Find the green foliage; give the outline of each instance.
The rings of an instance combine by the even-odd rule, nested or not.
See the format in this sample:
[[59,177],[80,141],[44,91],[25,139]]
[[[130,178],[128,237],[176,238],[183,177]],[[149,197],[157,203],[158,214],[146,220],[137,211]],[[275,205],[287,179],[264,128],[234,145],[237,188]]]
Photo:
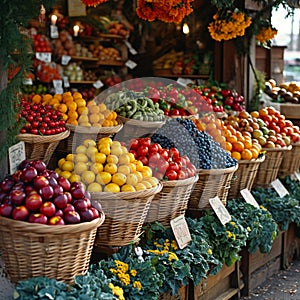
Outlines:
[[265,253],[270,252],[274,240],[279,233],[277,224],[273,218],[270,212],[266,210],[257,208],[252,205],[238,199],[234,199],[230,201],[229,200],[226,207],[231,215],[235,217],[242,226],[248,230],[247,247],[249,253],[255,253],[259,249],[261,253]]

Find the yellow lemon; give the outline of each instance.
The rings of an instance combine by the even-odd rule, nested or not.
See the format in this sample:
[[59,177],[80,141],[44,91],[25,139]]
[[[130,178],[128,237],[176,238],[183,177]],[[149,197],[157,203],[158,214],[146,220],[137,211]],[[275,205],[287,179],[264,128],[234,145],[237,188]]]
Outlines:
[[86,107],[79,107],[78,106],[77,111],[80,116],[84,115],[88,115],[88,108]]
[[86,153],[87,147],[83,145],[78,145],[80,146],[77,146],[75,151],[77,154],[80,153]]
[[76,105],[77,103],[77,111],[79,107],[86,107],[86,102],[83,98],[77,97],[79,98],[74,98],[75,100]]
[[95,182],[91,183],[90,183],[87,188],[88,191],[91,192],[102,192],[102,187],[99,183]]
[[121,173],[116,173],[114,174],[113,174],[112,178],[112,182],[118,184],[120,186],[121,186],[126,183],[126,179],[127,179],[126,175],[125,175]]
[[136,170],[138,171],[142,171],[143,169],[143,163],[141,161],[137,160],[135,162],[136,166]]
[[92,114],[98,114],[100,111],[99,107],[95,104],[92,104],[88,106],[89,110],[89,113]]
[[62,166],[66,160],[65,158],[61,158],[60,160],[59,158],[58,165],[59,169],[62,169]]
[[124,164],[129,165],[130,163],[130,158],[128,154],[129,153],[124,153],[120,155],[119,158],[119,163],[120,165]]
[[85,115],[81,114],[78,119],[78,123],[81,125],[83,123],[88,123],[89,122],[89,118],[88,115]]
[[137,176],[135,174],[131,173],[132,174],[127,175],[126,184],[130,185],[135,186],[138,184],[139,180]]
[[115,154],[111,154],[107,156],[106,161],[108,163],[112,163],[117,164],[119,161],[118,156],[114,155]]
[[135,172],[136,170],[136,164],[132,163],[129,164],[129,165],[131,172]]
[[111,149],[111,154],[118,156],[122,155],[123,154],[123,150],[122,150],[121,146],[112,146]]
[[111,174],[115,174],[116,173],[118,168],[116,164],[112,163],[109,163],[104,166],[104,171],[105,171]]
[[151,183],[152,187],[158,186],[157,185],[159,182],[160,181],[156,178],[152,176],[152,177],[147,178],[143,179],[147,181],[150,183]]
[[94,113],[90,115],[89,118],[89,122],[92,123],[98,123],[100,120],[100,116],[98,114]]
[[144,178],[147,177],[151,177],[152,175],[152,169],[148,166],[143,166],[142,170],[141,171],[142,174]]
[[60,176],[65,177],[63,178],[69,179],[72,174],[70,171],[62,171],[60,174]]
[[104,112],[107,108],[105,104],[104,103],[100,103],[98,106],[100,110],[100,112]]
[[106,162],[106,158],[107,156],[103,153],[97,152],[92,158],[91,156],[91,160],[94,162],[104,164]]
[[88,147],[86,151],[86,155],[90,158],[94,157],[97,152],[98,154],[98,149],[96,147],[92,146],[91,146],[89,147]]
[[111,183],[107,184],[104,188],[104,192],[109,192],[116,193],[120,192],[120,188],[119,185],[118,185],[115,183]]
[[105,185],[111,182],[111,177],[112,177],[110,173],[106,172],[100,172],[96,177],[96,181],[100,184]]
[[112,141],[112,145],[110,146],[114,147],[117,146],[115,147],[120,147],[123,145],[118,141]]
[[98,146],[99,153],[100,152],[104,154],[107,155],[111,154],[111,150],[109,145],[102,145]]
[[143,176],[141,172],[137,171],[133,172],[133,174],[135,174],[137,176],[138,180],[138,182],[141,182],[143,180]]
[[71,161],[73,161],[74,157],[74,154],[70,153],[66,156],[66,160]]
[[138,184],[134,186],[136,190],[136,191],[145,190],[146,190],[146,187],[143,183],[139,182]]
[[118,165],[118,170],[117,170],[118,172],[123,174],[125,175],[129,175],[131,172],[130,167],[127,165]]
[[85,171],[89,170],[88,169],[88,167],[86,163],[84,162],[77,162],[74,167],[74,173],[80,175]]
[[128,155],[130,159],[130,163],[131,163],[135,162],[135,158],[133,153],[129,152],[128,151]]
[[74,167],[74,165],[72,161],[65,161],[62,165],[61,169],[63,170],[61,171],[73,171]]
[[84,139],[83,145],[88,148],[89,147],[97,147],[97,143],[92,139],[86,139],[85,141]]
[[110,137],[104,137],[100,139],[98,143],[100,144],[103,143],[107,143],[111,146],[113,141],[112,140]]
[[134,186],[128,184],[124,184],[121,188],[121,192],[134,192],[136,191],[134,187]]
[[93,163],[90,168],[90,170],[94,172],[96,174],[97,174],[103,171],[103,164],[99,163]]
[[121,147],[123,154],[128,154],[128,148],[127,150],[126,146],[121,146]]
[[80,153],[76,154],[74,159],[76,163],[77,162],[88,162],[88,160],[89,160],[87,155],[83,153]]
[[87,170],[88,171],[84,171],[81,175],[81,178],[82,182],[86,184],[87,185],[88,185],[93,182],[95,181],[95,173],[91,171]]
[[55,171],[59,176],[62,171],[60,170],[62,169],[57,168],[56,167]]
[[71,183],[76,182],[80,182],[81,181],[81,177],[78,175],[74,173],[72,173],[72,174],[68,179]]
[[148,189],[152,188],[152,184],[149,182],[145,180],[144,180],[140,182],[142,183],[140,184],[142,184]]

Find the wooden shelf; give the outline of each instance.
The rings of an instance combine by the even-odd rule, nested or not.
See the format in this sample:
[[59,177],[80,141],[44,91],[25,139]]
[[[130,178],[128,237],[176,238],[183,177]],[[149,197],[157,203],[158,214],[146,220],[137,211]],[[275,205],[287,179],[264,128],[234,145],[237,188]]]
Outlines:
[[124,61],[114,60],[98,60],[97,64],[103,66],[117,66],[121,67],[125,65]]
[[99,59],[95,57],[87,57],[75,56],[71,56],[71,60],[82,61],[93,62],[97,62]]
[[117,40],[121,41],[127,38],[119,35],[110,34],[106,34],[102,33],[103,34],[99,34],[99,36],[79,36],[76,38],[84,41],[89,42],[90,42],[102,40]]
[[83,80],[81,81],[69,81],[70,84],[92,84],[96,82],[94,81]]

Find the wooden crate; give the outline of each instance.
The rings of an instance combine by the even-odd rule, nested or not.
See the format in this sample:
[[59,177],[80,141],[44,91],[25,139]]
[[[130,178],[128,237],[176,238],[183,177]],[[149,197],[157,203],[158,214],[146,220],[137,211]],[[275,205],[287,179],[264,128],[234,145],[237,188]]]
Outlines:
[[162,294],[159,296],[159,300],[188,300],[189,298],[189,285],[185,286],[183,286],[179,288],[178,293],[177,295],[172,295],[171,292]]
[[259,251],[253,254],[250,254],[247,249],[243,249],[240,253],[242,257],[241,262],[241,271],[243,275],[244,284],[244,288],[242,291],[242,296],[249,296],[250,291],[254,290],[256,287],[264,282],[270,277],[275,274],[281,269],[282,257],[283,236],[283,232],[280,233],[273,243],[271,251],[268,253],[262,253]]
[[299,104],[287,103],[283,103],[285,104],[280,104],[280,110],[281,114],[286,115],[284,116],[288,119],[299,119],[300,117],[300,106]]
[[239,300],[240,296],[240,292],[243,287],[243,284],[241,280],[240,264],[241,263],[237,262],[229,267],[224,265],[220,271],[215,275],[210,275],[207,279],[203,280],[196,286],[191,286],[189,298],[191,300],[225,300],[232,299],[232,296]]
[[294,223],[290,223],[287,231],[284,232],[283,236],[282,267],[285,269],[289,267],[291,263],[294,259],[299,259],[300,255],[300,228]]

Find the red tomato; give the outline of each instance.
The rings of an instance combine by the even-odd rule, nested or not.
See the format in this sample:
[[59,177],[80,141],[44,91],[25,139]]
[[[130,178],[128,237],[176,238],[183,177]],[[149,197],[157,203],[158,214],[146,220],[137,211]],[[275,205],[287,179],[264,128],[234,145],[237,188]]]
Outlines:
[[148,154],[149,150],[148,146],[142,145],[140,145],[137,150],[138,157],[139,156],[146,156]]
[[143,164],[144,165],[148,166],[149,162],[148,158],[145,156],[140,156],[139,155],[138,160],[140,160]]
[[131,149],[128,151],[133,154],[135,158],[136,160],[138,156],[135,150]]
[[170,153],[170,157],[173,159],[175,159],[179,158],[180,154],[178,149],[174,147],[173,147],[169,149]]
[[176,171],[174,170],[172,170],[168,169],[165,174],[165,176],[166,176],[168,180],[176,180],[178,176]]
[[167,160],[166,160],[162,157],[161,157],[158,163],[158,164],[157,168],[159,172],[165,174],[165,173],[169,167],[169,164]]
[[131,139],[129,145],[130,149],[136,150],[137,148],[138,150],[139,144],[139,140],[137,139]]
[[173,171],[178,172],[180,169],[179,165],[178,164],[178,163],[172,161],[172,162],[169,163],[169,169],[167,170],[175,170]]
[[141,138],[139,142],[139,144],[145,146],[149,147],[151,144],[151,138],[149,137],[145,137],[147,138]]
[[152,143],[154,144],[150,144],[149,147],[149,153],[155,153],[159,152],[159,148],[160,150],[159,146],[161,146],[157,143]]
[[188,178],[188,176],[187,172],[183,171],[185,170],[180,170],[178,173],[178,179],[181,180]]
[[170,159],[169,158],[169,153],[168,149],[162,148],[162,149],[159,153],[161,157],[162,157],[166,160]]

